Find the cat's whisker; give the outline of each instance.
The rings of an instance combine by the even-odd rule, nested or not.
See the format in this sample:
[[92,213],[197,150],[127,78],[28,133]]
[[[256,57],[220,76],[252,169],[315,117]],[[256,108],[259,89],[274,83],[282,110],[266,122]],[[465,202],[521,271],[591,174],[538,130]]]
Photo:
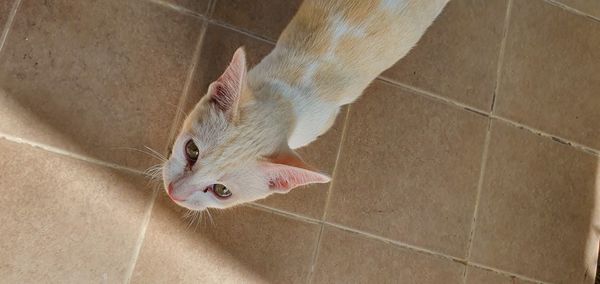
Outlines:
[[141,149],[129,147],[116,147],[113,149],[122,150],[129,150],[134,151],[148,155],[153,158],[158,160],[162,162],[166,162],[168,160],[162,155],[157,155],[157,151],[155,154],[154,150],[151,152],[146,151]]
[[203,216],[202,213],[202,211],[196,211],[197,220],[196,224],[194,228],[194,232],[196,232],[197,229]]
[[187,220],[187,224],[186,229],[187,230],[191,227],[195,219],[195,211],[189,210],[183,215],[183,218]]
[[149,179],[148,185],[152,182],[162,181],[162,175],[163,165],[162,163],[160,164],[154,165],[150,167],[143,172],[144,176]]
[[156,156],[160,158],[164,161],[167,161],[168,160],[166,156],[148,146],[144,145],[145,148],[156,155]]
[[162,167],[153,167],[155,168],[150,168],[145,171],[144,174],[146,176],[151,178],[155,177],[160,173],[162,172]]
[[158,164],[151,166],[147,169],[146,170],[145,172],[149,172],[156,169],[162,169],[163,165],[161,162],[160,164]]
[[148,177],[146,178],[154,179],[158,177],[161,172],[162,171],[153,171],[149,173],[145,173],[144,176]]
[[208,207],[207,209],[206,207],[207,216],[208,216],[213,227],[215,226],[215,224],[211,214]]

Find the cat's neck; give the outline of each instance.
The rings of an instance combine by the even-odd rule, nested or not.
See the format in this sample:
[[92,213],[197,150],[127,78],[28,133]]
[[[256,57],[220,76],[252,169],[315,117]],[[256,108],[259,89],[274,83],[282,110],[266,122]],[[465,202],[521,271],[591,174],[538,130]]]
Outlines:
[[[250,87],[254,89],[262,88],[264,90],[255,93],[273,97],[278,97],[289,103],[290,113],[285,114],[294,117],[294,123],[290,127],[288,134],[288,144],[293,149],[307,145],[330,128],[335,120],[341,106],[347,102],[331,98],[338,96],[327,96],[334,92],[345,92],[344,88],[336,87],[332,81],[327,88],[323,86],[326,82],[322,78],[337,78],[341,76],[333,71],[326,71],[318,68],[324,58],[300,56],[283,46],[278,45],[262,62],[249,72],[249,79]],[[361,92],[364,87],[355,86],[354,90]]]

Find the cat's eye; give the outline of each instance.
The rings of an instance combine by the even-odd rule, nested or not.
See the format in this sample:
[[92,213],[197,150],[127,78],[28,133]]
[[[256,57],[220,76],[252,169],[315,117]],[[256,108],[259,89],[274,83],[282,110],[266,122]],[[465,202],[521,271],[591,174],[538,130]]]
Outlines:
[[194,140],[190,140],[186,143],[185,147],[185,151],[186,157],[191,167],[197,160],[199,155],[199,151],[197,146],[196,145],[193,141]]
[[225,186],[221,184],[214,184],[213,187],[213,191],[215,194],[216,195],[221,198],[227,198],[231,196],[232,194],[232,192]]

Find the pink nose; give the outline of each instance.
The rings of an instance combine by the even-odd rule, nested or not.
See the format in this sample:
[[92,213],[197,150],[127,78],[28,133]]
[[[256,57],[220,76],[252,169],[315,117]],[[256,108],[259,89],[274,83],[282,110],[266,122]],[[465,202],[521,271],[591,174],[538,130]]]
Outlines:
[[173,185],[171,184],[169,184],[167,190],[167,192],[170,198],[174,201],[185,201],[185,199],[181,199],[176,197],[175,196],[173,193]]

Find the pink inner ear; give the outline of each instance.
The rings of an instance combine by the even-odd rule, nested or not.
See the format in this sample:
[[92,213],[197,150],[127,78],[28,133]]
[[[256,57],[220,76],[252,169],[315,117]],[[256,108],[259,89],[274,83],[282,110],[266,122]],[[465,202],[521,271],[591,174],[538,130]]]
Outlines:
[[271,163],[265,162],[262,167],[268,181],[269,189],[281,192],[287,192],[296,187],[314,183],[326,183],[330,181],[330,177],[320,173],[302,168],[291,166]]
[[237,105],[241,95],[246,75],[246,64],[245,53],[242,48],[238,48],[234,54],[233,58],[226,70],[217,81],[213,82],[209,88],[209,92],[212,100],[219,108],[221,110],[225,112],[235,112],[237,109]]
[[223,84],[218,81],[214,83],[212,84],[214,84],[212,92],[211,100],[218,106],[221,111],[228,111],[235,103],[235,96],[228,92]]

